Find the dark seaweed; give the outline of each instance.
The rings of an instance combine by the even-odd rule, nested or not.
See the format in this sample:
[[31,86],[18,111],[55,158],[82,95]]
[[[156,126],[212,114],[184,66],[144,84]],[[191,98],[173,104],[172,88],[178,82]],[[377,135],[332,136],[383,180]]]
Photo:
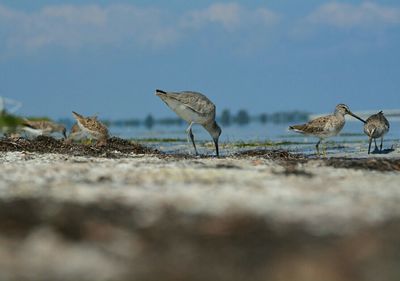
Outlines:
[[105,145],[101,146],[71,143],[62,140],[44,136],[40,136],[31,140],[20,138],[15,139],[11,138],[4,138],[0,140],[0,151],[6,152],[9,151],[21,151],[41,153],[50,153],[65,154],[77,156],[92,156],[99,157],[116,158],[124,156],[128,154],[160,154],[160,152],[137,143],[115,137],[109,139]]

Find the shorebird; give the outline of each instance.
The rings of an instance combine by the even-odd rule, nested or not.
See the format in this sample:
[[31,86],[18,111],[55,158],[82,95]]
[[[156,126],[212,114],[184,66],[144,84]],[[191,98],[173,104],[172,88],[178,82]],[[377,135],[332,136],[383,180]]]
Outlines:
[[105,145],[107,141],[109,136],[107,127],[96,118],[98,117],[85,117],[73,111],[72,113],[77,122],[78,126],[83,133],[88,135],[92,137],[97,140],[97,144],[98,146]]
[[388,121],[385,117],[382,111],[381,111],[376,114],[372,115],[367,119],[365,124],[364,125],[364,133],[369,137],[369,141],[368,154],[370,154],[371,145],[372,139],[374,139],[375,145],[375,151],[379,150],[378,149],[377,147],[376,140],[377,138],[381,138],[380,151],[382,151],[383,141],[383,137],[389,130],[390,126]]
[[70,132],[67,139],[70,142],[74,141],[78,141],[82,139],[87,136],[88,136],[85,132],[81,130],[78,124],[79,123],[75,123],[71,128]]
[[65,139],[66,137],[66,129],[64,125],[56,123],[49,121],[43,121],[45,120],[40,121],[24,119],[22,124],[23,126],[23,130],[29,134],[35,136],[39,136],[43,135],[45,136],[49,136],[54,133],[61,133]]
[[290,126],[289,129],[306,135],[313,136],[319,138],[319,140],[316,145],[317,154],[319,154],[319,143],[326,138],[331,137],[337,135],[341,131],[345,124],[345,115],[348,114],[361,121],[365,124],[365,121],[350,111],[349,107],[344,104],[338,104],[335,109],[334,113],[331,115],[323,116],[315,119],[305,124],[297,125]]
[[218,143],[221,133],[221,129],[215,120],[216,114],[216,107],[207,97],[200,93],[191,91],[175,92],[167,92],[157,89],[155,94],[162,99],[176,114],[189,123],[189,127],[186,130],[190,138],[194,148],[197,157],[198,154],[192,130],[193,124],[200,124],[206,129],[213,139],[215,146],[217,158],[219,155],[219,148]]

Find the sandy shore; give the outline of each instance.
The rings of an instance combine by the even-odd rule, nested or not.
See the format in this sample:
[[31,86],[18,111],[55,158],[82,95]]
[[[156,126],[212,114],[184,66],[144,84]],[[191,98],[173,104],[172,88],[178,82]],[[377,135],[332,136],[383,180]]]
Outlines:
[[[35,140],[13,139],[0,139],[0,280],[250,280],[290,280],[377,280],[398,280],[400,276],[398,268],[400,223],[400,150],[396,145],[386,154],[365,156],[364,148],[351,147],[328,152],[328,158],[318,158],[311,154],[293,153],[278,148],[254,147],[248,150],[224,146],[224,158],[194,157],[178,148],[174,154],[167,153],[125,140],[112,138],[105,147],[66,143],[61,140],[42,137]],[[208,150],[207,144],[201,149]]]
[[1,198],[40,197],[64,201],[72,201],[81,203],[100,202],[105,198],[144,209],[155,209],[165,206],[171,206],[181,212],[191,214],[218,215],[228,213],[248,213],[260,215],[272,220],[305,224],[317,233],[351,231],[364,224],[374,223],[398,216],[400,212],[400,172],[383,173],[366,170],[344,169],[328,167],[322,161],[316,160],[293,164],[289,167],[278,162],[256,157],[241,158],[229,157],[222,159],[186,159],[162,158],[155,156],[138,155],[127,158],[113,159],[69,156],[56,154],[40,154],[21,152],[13,152],[0,155],[2,169],[0,186]]
[[[260,156],[230,156],[222,159],[133,154],[112,158],[15,151],[0,154],[0,280],[250,280],[283,280],[377,280],[373,278],[382,273],[380,280],[398,280],[400,274],[398,270],[400,222],[399,160],[395,159],[390,164],[394,170],[383,172],[360,166],[356,169],[336,168],[324,160],[281,160]],[[370,161],[370,167],[381,167],[385,162]]]

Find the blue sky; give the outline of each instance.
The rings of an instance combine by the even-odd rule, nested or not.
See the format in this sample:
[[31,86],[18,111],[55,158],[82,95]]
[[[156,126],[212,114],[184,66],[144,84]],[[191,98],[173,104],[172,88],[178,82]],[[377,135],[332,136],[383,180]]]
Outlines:
[[226,108],[236,111],[243,108],[255,113],[298,109],[316,113],[331,111],[337,103],[346,103],[354,110],[400,108],[400,3],[396,1],[319,1],[315,0],[227,1],[187,1],[183,0],[161,1],[109,1],[0,1],[0,95],[21,101],[23,105],[19,114],[57,117],[70,117],[71,109],[89,115],[97,114],[107,118],[142,117],[149,113],[159,117],[173,115],[153,93],[156,88],[168,90],[193,90],[203,92],[215,102],[219,111]]

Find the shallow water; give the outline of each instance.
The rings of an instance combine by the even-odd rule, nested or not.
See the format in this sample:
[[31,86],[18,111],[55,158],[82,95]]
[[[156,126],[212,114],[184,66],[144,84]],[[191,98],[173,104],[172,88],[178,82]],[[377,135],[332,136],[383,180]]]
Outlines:
[[[301,153],[311,154],[315,153],[315,146],[317,139],[312,137],[308,137],[288,130],[289,124],[278,124],[268,123],[264,124],[256,123],[252,123],[246,126],[240,126],[234,125],[222,128],[223,132],[220,139],[221,148],[221,154],[226,155],[242,150],[260,147],[265,147],[282,148]],[[168,152],[177,152],[192,153],[192,146],[187,143],[186,126],[155,126],[150,129],[142,127],[130,127],[120,128],[114,127],[110,128],[112,134],[119,137],[136,139],[158,149]],[[363,124],[356,121],[349,121],[345,126],[340,135],[327,139],[327,154],[342,156],[346,154],[364,155],[367,149],[368,143],[368,138],[363,132]],[[192,129],[198,144],[199,153],[212,154],[214,149],[210,136],[200,125],[194,125]],[[391,127],[389,132],[384,139],[384,149],[400,148],[400,121],[391,121]],[[385,155],[390,155],[391,151],[387,150]]]

